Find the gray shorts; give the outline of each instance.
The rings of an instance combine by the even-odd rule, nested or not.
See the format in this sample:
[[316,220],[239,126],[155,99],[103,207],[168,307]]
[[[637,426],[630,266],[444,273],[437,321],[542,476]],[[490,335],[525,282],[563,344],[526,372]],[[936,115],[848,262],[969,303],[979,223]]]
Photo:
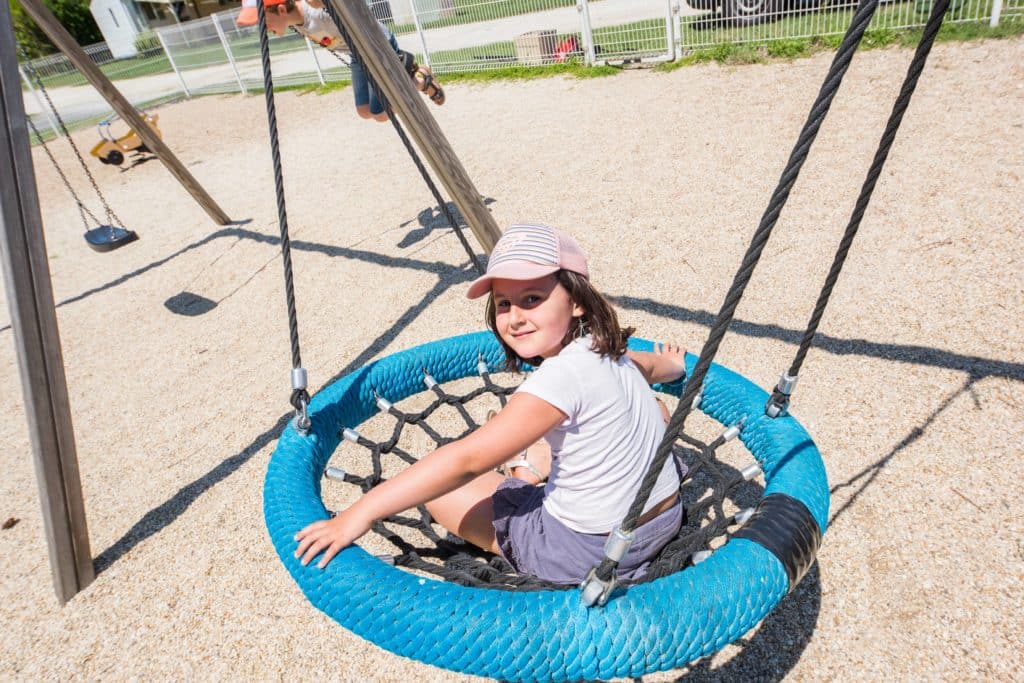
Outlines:
[[[550,514],[543,506],[544,488],[510,477],[500,484],[493,497],[494,525],[497,542],[502,554],[519,573],[532,575],[554,583],[579,584],[595,564],[604,558],[605,534],[586,534],[570,529]],[[636,579],[642,577],[650,563],[667,543],[677,535],[682,521],[682,504],[677,503],[636,530],[633,545],[616,572],[620,579]]]

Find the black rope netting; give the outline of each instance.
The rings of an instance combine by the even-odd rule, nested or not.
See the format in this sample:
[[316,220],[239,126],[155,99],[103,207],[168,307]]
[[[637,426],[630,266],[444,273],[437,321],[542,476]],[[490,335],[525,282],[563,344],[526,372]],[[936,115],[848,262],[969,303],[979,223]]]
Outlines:
[[[721,436],[707,444],[684,434],[674,453],[688,469],[680,489],[684,507],[684,523],[676,536],[651,564],[644,578],[622,584],[641,583],[674,573],[730,536],[732,527],[738,524],[737,513],[726,511],[746,501],[752,504],[760,497],[760,487],[751,481],[759,469],[755,466],[738,470],[724,464],[715,453],[727,440]],[[373,525],[372,532],[395,547],[395,553],[378,557],[397,566],[428,573],[462,585],[508,590],[570,589],[578,586],[551,583],[537,578],[518,574],[504,558],[492,555],[450,534],[442,536],[435,529],[433,519],[424,506],[418,506],[414,515],[409,512],[384,519]],[[386,401],[377,400],[381,411],[393,420],[388,438],[376,442],[353,430],[341,430],[340,437],[365,449],[369,455],[369,473],[359,474],[329,466],[325,477],[357,486],[363,494],[384,481],[384,457],[390,456],[409,466],[420,458],[402,445],[408,427],[418,429],[439,447],[463,437],[479,427],[466,406],[477,400],[497,401],[502,407],[516,387],[497,384],[488,372],[481,372],[482,385],[462,393],[451,392],[425,375],[426,385],[436,396],[423,410],[407,411]],[[429,421],[443,407],[454,408],[462,423],[455,434],[446,435]],[[424,542],[413,543],[400,534],[400,529],[413,529],[421,534]]]

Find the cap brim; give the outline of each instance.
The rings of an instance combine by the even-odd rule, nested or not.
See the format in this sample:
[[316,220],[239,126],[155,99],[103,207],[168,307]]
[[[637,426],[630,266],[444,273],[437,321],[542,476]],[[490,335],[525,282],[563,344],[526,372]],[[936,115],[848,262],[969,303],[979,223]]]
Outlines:
[[557,272],[561,268],[556,265],[548,265],[516,262],[499,265],[493,269],[489,268],[486,274],[476,279],[470,286],[467,292],[467,298],[475,299],[487,294],[490,290],[492,281],[496,279],[502,279],[522,281],[536,279]]
[[258,23],[258,11],[256,7],[243,7],[236,19],[236,25],[245,27],[254,25]]

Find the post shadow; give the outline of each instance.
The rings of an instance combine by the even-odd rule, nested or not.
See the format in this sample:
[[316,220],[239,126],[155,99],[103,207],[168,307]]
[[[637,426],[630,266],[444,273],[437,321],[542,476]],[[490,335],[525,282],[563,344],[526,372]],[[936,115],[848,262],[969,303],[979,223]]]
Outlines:
[[[57,308],[81,301],[99,293],[109,290],[168,263],[178,257],[223,238],[247,239],[255,242],[276,246],[280,246],[280,237],[261,233],[236,227],[228,227],[219,229],[163,258],[157,260],[105,283],[63,300],[56,304]],[[453,268],[450,264],[439,262],[432,262],[400,257],[389,257],[370,251],[301,240],[291,241],[292,250],[312,252],[332,257],[348,258],[390,268],[402,268],[440,274]],[[249,223],[251,218],[236,222],[232,225],[239,226]],[[10,329],[10,324],[0,327],[0,333]],[[168,301],[164,304],[169,308],[177,303]],[[279,254],[275,253],[268,263],[279,258]],[[225,297],[214,304],[222,302]]]
[[[172,523],[204,493],[218,483],[226,478],[251,459],[259,451],[278,437],[294,414],[289,412],[278,418],[272,427],[258,435],[252,442],[238,453],[227,458],[205,474],[182,487],[171,498],[149,511],[116,541],[94,559],[94,566],[97,576],[140,543],[159,532]],[[437,297],[453,286],[472,280],[476,275],[468,263],[453,272],[448,265],[448,272],[441,274],[437,283],[416,303],[412,305],[365,349],[337,373],[324,383],[324,387],[363,365],[383,350]],[[281,402],[287,403],[287,395]]]

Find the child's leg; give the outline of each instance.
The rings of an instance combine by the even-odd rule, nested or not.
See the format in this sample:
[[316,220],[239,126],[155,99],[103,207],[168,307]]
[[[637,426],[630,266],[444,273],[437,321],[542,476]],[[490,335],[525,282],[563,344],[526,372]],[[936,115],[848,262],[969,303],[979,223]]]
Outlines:
[[489,472],[474,479],[465,485],[426,504],[426,508],[437,522],[453,533],[473,544],[489,552],[499,554],[495,536],[492,497],[504,478],[496,472]]
[[387,116],[379,99],[370,87],[365,68],[361,62],[353,58],[350,66],[353,92],[357,114],[362,118],[380,121],[387,121]]
[[551,454],[550,447],[545,441],[541,440],[528,447],[523,453],[505,464],[504,469],[508,475],[535,485],[547,480],[551,469]]
[[[528,483],[536,485],[546,481],[550,473],[551,467],[551,454],[550,447],[543,439],[536,442],[521,453],[498,468],[500,473],[517,478]],[[497,410],[489,410],[484,420],[489,421],[497,414]]]

